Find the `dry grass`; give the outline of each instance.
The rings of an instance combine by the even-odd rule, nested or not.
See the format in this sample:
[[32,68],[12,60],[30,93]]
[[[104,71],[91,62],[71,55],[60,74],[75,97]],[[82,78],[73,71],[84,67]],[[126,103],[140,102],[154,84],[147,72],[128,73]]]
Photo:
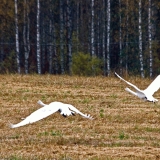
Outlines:
[[[75,160],[113,160],[111,159],[119,160],[136,159],[134,160],[160,159],[160,103],[155,104],[144,102],[124,91],[125,84],[117,78],[95,77],[86,78],[82,77],[57,76],[47,75],[40,76],[36,75],[0,75],[0,95],[1,99],[0,112],[0,159],[11,159],[15,160],[32,159],[46,159]],[[10,129],[8,126],[9,122],[14,123],[20,122],[22,117],[25,117],[40,107],[35,103],[40,99],[46,103],[54,101],[60,101],[72,104],[83,112],[91,114],[96,119],[92,120],[85,119],[79,116],[64,118],[57,113],[47,118],[36,123],[15,129]],[[151,81],[147,78],[142,82],[140,78],[128,77],[129,81],[136,84],[141,88],[145,88]],[[160,100],[160,92],[158,92],[154,95]]]

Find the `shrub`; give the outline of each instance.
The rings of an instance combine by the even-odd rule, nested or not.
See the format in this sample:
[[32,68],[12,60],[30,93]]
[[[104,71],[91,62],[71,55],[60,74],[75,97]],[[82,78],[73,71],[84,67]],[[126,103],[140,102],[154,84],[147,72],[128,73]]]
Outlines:
[[102,63],[100,59],[94,56],[95,57],[90,56],[90,54],[85,54],[81,52],[77,53],[79,54],[73,54],[72,65],[72,72],[74,75],[85,76],[93,76],[100,75],[101,73],[101,67]]

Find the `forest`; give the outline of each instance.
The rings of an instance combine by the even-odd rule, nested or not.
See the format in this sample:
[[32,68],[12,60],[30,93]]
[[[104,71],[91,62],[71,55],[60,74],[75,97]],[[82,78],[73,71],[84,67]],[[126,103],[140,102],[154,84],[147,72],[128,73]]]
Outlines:
[[146,77],[153,77],[160,73],[160,5],[160,1],[156,0],[72,0],[50,0],[46,1],[42,0],[1,0],[0,11],[0,73],[9,73],[28,74],[32,73],[43,74],[67,74],[72,75],[74,74],[91,76],[100,75],[109,76],[112,72],[116,71],[121,74],[128,73],[133,75],[137,75],[143,78]]

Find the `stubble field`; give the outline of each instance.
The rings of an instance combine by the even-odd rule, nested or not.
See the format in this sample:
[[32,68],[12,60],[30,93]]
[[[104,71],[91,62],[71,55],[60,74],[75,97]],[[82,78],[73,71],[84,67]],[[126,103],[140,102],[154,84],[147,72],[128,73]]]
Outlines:
[[[88,77],[41,75],[0,75],[0,159],[18,160],[33,159],[79,160],[125,160],[129,159],[136,160],[149,160],[160,159],[160,102],[155,104],[143,101],[131,95],[123,89],[127,86],[116,77]],[[53,101],[59,101],[73,105],[84,113],[91,114],[94,118],[94,120],[85,119],[79,115],[64,118],[58,112],[38,122],[14,129],[9,128],[9,123],[17,123],[34,111],[41,107],[36,103],[40,99],[45,103],[49,103]],[[137,85],[142,89],[146,88],[152,80],[133,77],[127,77],[127,80]],[[160,90],[155,95],[156,98],[160,100]]]

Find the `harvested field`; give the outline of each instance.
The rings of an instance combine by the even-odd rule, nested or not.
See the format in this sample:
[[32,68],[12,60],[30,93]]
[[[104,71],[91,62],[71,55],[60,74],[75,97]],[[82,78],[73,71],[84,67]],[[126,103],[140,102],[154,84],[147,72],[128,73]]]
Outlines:
[[[143,101],[131,95],[124,90],[127,85],[116,77],[88,77],[41,75],[0,75],[0,105],[0,145],[0,159],[19,160],[31,159],[82,160],[125,160],[129,159],[136,160],[149,160],[160,159],[160,102],[155,104]],[[94,118],[94,120],[85,119],[78,115],[65,118],[58,113],[56,113],[38,122],[14,129],[9,129],[9,123],[17,123],[34,111],[41,107],[36,103],[40,99],[45,103],[49,103],[53,101],[60,101],[71,104],[84,113],[91,114]],[[152,81],[148,79],[142,79],[135,77],[129,77],[126,79],[135,84],[142,89],[146,88]],[[160,90],[155,94],[155,98],[160,99]]]

